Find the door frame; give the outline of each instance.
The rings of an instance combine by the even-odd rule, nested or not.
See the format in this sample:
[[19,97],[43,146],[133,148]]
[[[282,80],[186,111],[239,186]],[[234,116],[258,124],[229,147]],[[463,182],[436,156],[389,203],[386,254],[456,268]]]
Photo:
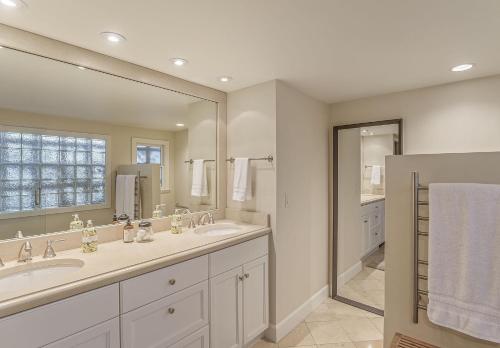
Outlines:
[[334,126],[333,131],[333,181],[332,214],[332,229],[333,233],[332,242],[332,267],[331,290],[332,298],[338,301],[382,316],[384,315],[384,310],[367,305],[338,295],[338,286],[337,282],[338,272],[338,263],[337,259],[338,255],[338,185],[338,160],[339,156],[338,152],[339,130],[348,129],[385,125],[396,124],[398,127],[398,142],[397,155],[403,155],[403,119],[399,119],[390,119],[386,120],[344,125]]

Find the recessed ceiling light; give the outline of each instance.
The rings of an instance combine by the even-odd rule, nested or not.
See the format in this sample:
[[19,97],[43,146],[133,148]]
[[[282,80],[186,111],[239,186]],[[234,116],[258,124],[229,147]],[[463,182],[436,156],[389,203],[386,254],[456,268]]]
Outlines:
[[232,77],[228,76],[221,76],[220,78],[219,76],[219,81],[222,82],[228,82],[232,80]]
[[102,32],[101,35],[105,37],[108,42],[114,43],[118,43],[126,40],[126,38],[122,35],[117,33],[111,32]]
[[5,6],[12,8],[18,8],[26,5],[23,1],[19,0],[0,0],[0,3]]
[[183,127],[186,125],[183,123],[176,123],[176,126],[179,127]]
[[82,66],[78,66],[77,68],[81,70],[86,70],[86,68]]
[[451,67],[451,71],[455,72],[459,72],[466,71],[474,67],[474,64],[468,63],[464,64],[463,64],[455,66],[452,69]]
[[367,130],[366,129],[362,129],[362,133],[367,133]]
[[170,61],[175,65],[181,67],[179,66],[183,66],[189,62],[185,59],[181,58],[171,58]]
[[374,135],[374,132],[370,132],[369,135],[372,136]]

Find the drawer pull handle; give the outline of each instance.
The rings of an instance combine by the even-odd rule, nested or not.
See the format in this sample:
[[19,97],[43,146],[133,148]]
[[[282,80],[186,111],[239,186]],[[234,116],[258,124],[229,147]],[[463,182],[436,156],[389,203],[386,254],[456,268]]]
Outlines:
[[170,314],[174,314],[175,310],[175,309],[171,307],[169,308],[168,309],[168,313]]
[[238,277],[240,281],[243,281],[244,280],[244,276],[240,276]]
[[176,281],[175,279],[170,279],[169,282],[170,285],[175,285]]
[[249,275],[251,274],[248,273],[244,274],[244,276],[245,278],[249,278],[251,276]]

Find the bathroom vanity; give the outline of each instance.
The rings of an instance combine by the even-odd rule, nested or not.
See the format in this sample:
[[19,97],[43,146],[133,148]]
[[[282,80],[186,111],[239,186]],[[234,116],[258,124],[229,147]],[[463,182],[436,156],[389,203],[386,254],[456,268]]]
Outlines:
[[[42,347],[58,348],[75,347],[104,348],[131,347],[207,348],[244,347],[260,336],[268,326],[268,227],[235,223],[241,231],[228,235],[208,235],[204,229],[202,235],[191,229],[181,235],[162,232],[155,234],[155,241],[151,243],[130,245],[117,241],[100,245],[97,253],[90,255],[83,254],[78,250],[61,251],[54,260],[81,259],[85,265],[65,277],[53,277],[54,286],[45,281],[36,292],[25,289],[12,291],[13,298],[5,298],[6,294],[0,295],[0,335],[3,347],[15,348]],[[211,226],[221,229],[234,222],[225,221]],[[16,267],[12,261],[5,268]],[[106,262],[100,268],[96,267],[100,262]],[[4,316],[17,310],[22,312]],[[31,262],[42,262],[40,257]],[[35,306],[48,300],[48,304]]]
[[362,245],[362,255],[368,255],[378,248],[385,240],[385,226],[384,222],[385,208],[385,199],[382,195],[381,197],[370,197],[361,203],[361,213],[362,235],[363,240]]

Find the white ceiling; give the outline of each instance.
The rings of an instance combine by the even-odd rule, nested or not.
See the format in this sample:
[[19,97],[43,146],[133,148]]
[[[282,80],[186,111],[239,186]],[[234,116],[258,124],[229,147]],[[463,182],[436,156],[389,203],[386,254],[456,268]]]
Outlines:
[[180,129],[175,123],[187,123],[189,104],[201,100],[193,97],[90,70],[80,70],[75,66],[4,48],[0,50],[0,108],[50,115],[75,118],[90,121],[97,121],[128,126],[175,131]]
[[[387,93],[500,73],[500,1],[496,0],[178,0],[99,0],[74,1],[62,0],[24,0],[29,6],[20,10],[0,9],[0,22],[87,48],[222,90],[231,91],[272,79],[281,79],[310,95],[326,102],[334,102]],[[112,46],[105,42],[98,34],[103,31],[120,32],[128,38],[126,43]],[[477,63],[475,70],[462,73],[450,73],[449,67],[466,62]],[[172,57],[184,57],[191,63],[181,68],[176,68],[168,60]],[[235,79],[226,85],[217,81],[217,76],[230,75]]]

